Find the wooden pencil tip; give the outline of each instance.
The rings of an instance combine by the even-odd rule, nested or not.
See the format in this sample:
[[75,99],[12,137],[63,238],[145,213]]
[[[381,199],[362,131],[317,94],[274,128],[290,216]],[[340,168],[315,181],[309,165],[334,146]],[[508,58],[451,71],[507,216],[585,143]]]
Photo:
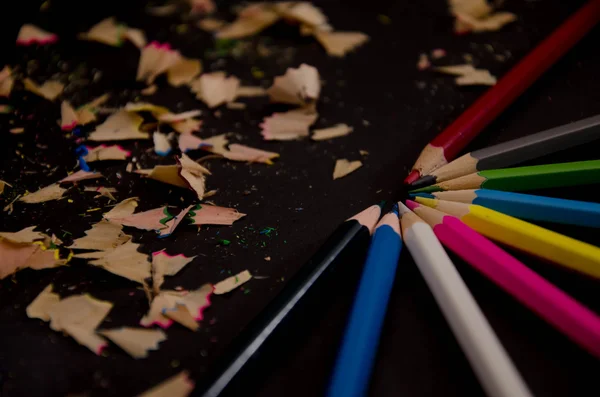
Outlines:
[[435,199],[436,197],[435,195],[428,193],[412,193],[408,196],[412,198],[410,199],[414,199],[418,197],[422,197],[426,198]]
[[426,175],[415,181],[411,183],[411,187],[414,189],[420,188],[432,185],[436,183],[437,182],[437,178],[435,176],[431,175]]
[[352,217],[348,220],[356,220],[361,224],[369,229],[370,233],[372,233],[378,221],[381,214],[381,207],[378,205],[373,205]]
[[431,185],[433,186],[429,186],[418,189],[412,190],[408,192],[409,194],[422,193],[430,193],[434,192],[443,191],[444,190],[437,185]]
[[397,203],[398,209],[398,211],[401,217],[404,213],[405,214],[413,212],[401,202],[399,202]]
[[404,181],[405,184],[411,184],[420,178],[420,174],[419,171],[415,170],[412,170],[410,174],[408,175]]
[[416,208],[420,206],[420,204],[414,201],[406,199],[406,205],[409,209],[414,211],[415,209]]
[[436,207],[437,199],[433,198],[419,197],[415,197],[415,199],[416,203],[424,205],[429,207],[434,208]]

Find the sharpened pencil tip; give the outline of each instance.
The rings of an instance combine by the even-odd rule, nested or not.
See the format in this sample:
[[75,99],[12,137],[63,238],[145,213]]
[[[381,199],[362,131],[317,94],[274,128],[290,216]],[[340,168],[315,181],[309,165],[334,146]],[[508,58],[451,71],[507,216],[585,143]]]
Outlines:
[[411,210],[405,206],[402,202],[398,202],[397,204],[398,208],[398,213],[399,211],[400,216],[404,214],[412,212],[411,211]]
[[412,190],[408,192],[409,194],[422,193],[428,193],[442,191],[444,190],[437,185],[431,185],[433,186],[429,186],[418,189]]
[[412,199],[419,197],[434,199],[436,198],[436,196],[432,194],[428,193],[412,193],[408,195],[410,196],[408,197],[414,198]]
[[415,208],[419,207],[419,204],[417,202],[410,200],[406,200],[406,206],[410,209],[414,211]]
[[410,174],[408,175],[404,181],[405,184],[411,184],[421,177],[419,171],[416,170],[412,170]]
[[371,235],[380,217],[381,213],[381,209],[379,205],[373,205],[352,217],[348,220],[355,220],[364,226],[368,228]]
[[434,176],[430,175],[426,175],[415,181],[411,183],[411,188],[415,189],[424,187],[432,185],[436,183],[438,179]]

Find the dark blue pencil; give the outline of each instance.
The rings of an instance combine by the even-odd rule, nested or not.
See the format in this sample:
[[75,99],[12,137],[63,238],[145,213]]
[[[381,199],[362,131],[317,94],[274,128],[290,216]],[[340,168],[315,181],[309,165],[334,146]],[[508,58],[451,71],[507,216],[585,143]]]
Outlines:
[[541,196],[484,189],[464,190],[441,192],[412,194],[410,195],[478,205],[515,217],[523,219],[591,227],[600,227],[600,204],[596,203],[547,197]]
[[399,228],[398,212],[394,210],[383,217],[376,227],[362,275],[334,369],[328,392],[328,397],[342,397],[363,396],[366,392],[378,346],[379,338],[389,298],[392,288],[402,244]]

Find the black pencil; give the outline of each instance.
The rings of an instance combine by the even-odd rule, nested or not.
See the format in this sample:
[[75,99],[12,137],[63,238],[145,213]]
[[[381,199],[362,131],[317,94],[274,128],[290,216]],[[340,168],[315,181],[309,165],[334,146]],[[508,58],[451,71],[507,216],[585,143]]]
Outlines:
[[513,140],[468,153],[412,183],[410,188],[418,188],[453,179],[480,171],[503,168],[579,145],[587,143],[600,138],[600,115],[598,115],[571,123]]
[[283,289],[234,341],[228,351],[212,373],[207,378],[206,386],[198,385],[204,397],[212,397],[219,396],[225,389],[248,365],[250,361],[262,351],[269,340],[297,310],[305,296],[323,288],[325,275],[333,272],[337,266],[341,256],[349,251],[360,250],[366,251],[370,242],[371,234],[379,218],[381,210],[379,206],[374,205],[347,220],[339,226],[317,252],[294,276]]

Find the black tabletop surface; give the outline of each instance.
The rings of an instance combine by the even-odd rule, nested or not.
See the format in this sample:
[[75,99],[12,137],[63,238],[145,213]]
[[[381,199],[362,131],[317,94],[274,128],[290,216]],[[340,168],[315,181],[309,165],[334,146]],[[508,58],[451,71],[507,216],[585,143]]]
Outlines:
[[[128,43],[119,49],[76,39],[76,35],[108,15],[145,30],[149,39],[170,43],[186,56],[203,58],[205,71],[224,70],[239,77],[245,85],[269,85],[273,77],[304,62],[316,66],[324,79],[317,128],[345,122],[355,128],[351,135],[329,141],[263,142],[258,125],[262,118],[283,107],[270,105],[263,98],[249,99],[247,109],[210,111],[185,88],[171,88],[161,77],[157,94],[141,98],[176,110],[203,109],[202,138],[234,131],[233,141],[281,153],[273,166],[212,161],[207,186],[219,190],[213,201],[249,214],[231,227],[181,227],[168,239],[157,239],[154,233],[128,229],[146,253],[165,248],[172,254],[199,255],[184,271],[166,281],[165,287],[196,288],[245,269],[260,277],[228,295],[215,297],[197,333],[175,325],[168,330],[168,339],[146,359],[134,360],[113,345],[100,357],[40,321],[27,318],[25,308],[49,282],[61,296],[84,293],[115,303],[102,327],[135,326],[148,307],[144,292],[134,283],[74,259],[67,267],[40,271],[25,270],[0,281],[0,395],[5,396],[133,396],[185,368],[199,382],[246,324],[270,301],[340,222],[371,204],[406,198],[402,181],[422,148],[487,88],[455,86],[451,77],[416,69],[418,55],[441,47],[448,55],[435,63],[443,65],[463,63],[466,56],[499,77],[581,5],[583,1],[508,1],[505,8],[518,14],[518,21],[495,33],[454,36],[445,1],[318,1],[337,30],[362,30],[371,37],[369,43],[343,59],[329,58],[314,40],[298,35],[297,28],[278,24],[249,42],[269,46],[274,55],[260,58],[251,47],[238,57],[211,58],[215,47],[212,37],[181,16],[157,17],[145,14],[142,1],[77,2],[51,0],[42,12],[39,2],[21,1],[2,11],[2,64],[10,64],[40,82],[55,75],[69,83],[63,97],[78,105],[106,92],[113,94],[108,106],[121,106],[138,97],[143,84],[134,82],[139,51]],[[472,396],[484,394],[407,249],[401,256],[370,387],[372,396]],[[533,393],[538,396],[598,395],[599,362],[457,258],[451,255],[462,276]],[[597,114],[600,109],[600,59],[597,48],[600,32],[597,27],[483,132],[468,149],[476,149]],[[8,102],[16,108],[14,114],[0,115],[0,178],[14,185],[0,199],[2,207],[17,194],[35,190],[59,180],[76,167],[75,138],[59,129],[60,101],[53,103],[16,88]],[[287,396],[319,396],[327,382],[353,292],[355,277],[342,277],[332,288],[333,294],[305,318],[304,324],[282,341],[278,358],[255,370],[254,387],[238,390],[234,395]],[[15,204],[13,212],[0,214],[0,231],[15,231],[34,224],[69,243],[100,219],[102,211],[86,212],[89,208],[106,208],[107,198],[95,198],[80,187],[69,190],[67,199],[39,204]],[[117,199],[140,196],[140,211],[168,204],[181,208],[194,202],[194,194],[126,173],[123,161],[96,165],[107,176],[104,185],[118,188]],[[529,266],[599,313],[598,282],[515,252]],[[53,46],[15,48],[14,42],[19,26],[28,21],[59,35],[61,41]],[[152,153],[150,141],[124,143],[143,167],[174,163],[174,156],[162,159]],[[598,158],[596,142],[542,158],[530,164]],[[550,196],[599,201],[598,185],[536,192]],[[333,182],[331,175],[336,158],[361,159],[365,166],[347,177]],[[598,245],[600,238],[596,230],[545,224],[549,228]],[[25,127],[24,134],[10,135],[9,128]],[[233,3],[217,2],[225,13]],[[191,152],[191,158],[199,158],[202,152]]]

